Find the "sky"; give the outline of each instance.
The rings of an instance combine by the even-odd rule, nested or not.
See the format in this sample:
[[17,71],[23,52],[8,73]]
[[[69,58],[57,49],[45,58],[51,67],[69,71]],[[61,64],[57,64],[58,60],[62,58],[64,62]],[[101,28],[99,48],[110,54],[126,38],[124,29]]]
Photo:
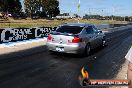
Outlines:
[[[59,6],[61,13],[70,13],[72,15],[74,14],[78,14],[82,16],[86,14],[102,15],[104,16],[107,15],[111,16],[109,15],[125,16],[131,16],[132,14],[132,5],[131,7],[132,0],[80,0],[80,10],[78,11],[77,7],[79,0],[59,0]],[[23,0],[21,0],[21,3],[23,3]]]

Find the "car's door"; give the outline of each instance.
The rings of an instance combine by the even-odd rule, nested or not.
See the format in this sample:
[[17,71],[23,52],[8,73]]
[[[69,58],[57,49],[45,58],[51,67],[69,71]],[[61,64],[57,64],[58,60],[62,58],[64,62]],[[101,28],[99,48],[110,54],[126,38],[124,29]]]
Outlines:
[[102,39],[103,37],[101,32],[94,26],[93,25],[93,29],[95,34],[97,46],[100,46],[102,43]]
[[87,35],[87,39],[90,43],[91,44],[91,48],[95,48],[97,44],[96,37],[97,35],[94,30],[92,26],[88,26],[86,29],[86,35],[87,33],[86,37]]

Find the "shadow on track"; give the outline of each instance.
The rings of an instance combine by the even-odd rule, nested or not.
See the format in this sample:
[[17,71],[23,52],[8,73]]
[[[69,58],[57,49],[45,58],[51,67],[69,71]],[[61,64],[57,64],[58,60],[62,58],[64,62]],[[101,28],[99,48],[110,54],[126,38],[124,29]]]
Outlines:
[[86,58],[94,55],[102,50],[106,48],[106,46],[104,47],[100,46],[102,47],[99,47],[95,49],[91,50],[90,55],[86,56],[87,55],[75,54],[63,53],[57,52],[53,52],[49,51],[49,55],[50,54],[53,56],[63,57],[71,59],[69,58],[82,58],[80,59],[85,58]]

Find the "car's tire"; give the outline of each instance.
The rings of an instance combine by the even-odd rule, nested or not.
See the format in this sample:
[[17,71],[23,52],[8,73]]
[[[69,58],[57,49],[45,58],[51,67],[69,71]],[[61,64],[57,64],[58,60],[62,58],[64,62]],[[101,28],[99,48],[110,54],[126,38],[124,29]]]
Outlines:
[[85,56],[89,56],[91,51],[91,47],[89,43],[88,43],[85,48],[85,53],[84,54]]

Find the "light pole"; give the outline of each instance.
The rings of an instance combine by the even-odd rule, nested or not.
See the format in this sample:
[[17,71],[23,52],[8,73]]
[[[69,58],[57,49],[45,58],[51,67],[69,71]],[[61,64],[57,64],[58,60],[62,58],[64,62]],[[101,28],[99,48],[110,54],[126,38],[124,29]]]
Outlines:
[[80,5],[80,0],[78,2],[77,9],[78,7],[78,24],[79,22],[79,17]]
[[113,6],[113,11],[112,20],[113,22],[114,18],[115,8]]

